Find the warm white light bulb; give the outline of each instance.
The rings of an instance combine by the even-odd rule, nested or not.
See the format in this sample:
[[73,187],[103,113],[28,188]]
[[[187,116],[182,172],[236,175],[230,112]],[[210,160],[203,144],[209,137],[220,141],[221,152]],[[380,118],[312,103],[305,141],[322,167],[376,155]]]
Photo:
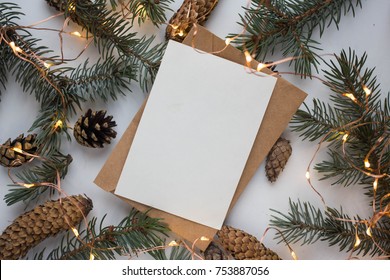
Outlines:
[[78,37],[82,37],[81,36],[80,32],[76,31],[72,32],[70,34]]
[[244,55],[245,53],[245,56],[247,63],[250,63],[253,59],[249,52],[247,51],[245,51]]
[[371,95],[372,91],[366,86],[364,84],[363,89],[366,94],[366,96],[367,96]]
[[76,237],[80,236],[79,235],[79,233],[77,229],[76,228],[72,228],[72,230]]

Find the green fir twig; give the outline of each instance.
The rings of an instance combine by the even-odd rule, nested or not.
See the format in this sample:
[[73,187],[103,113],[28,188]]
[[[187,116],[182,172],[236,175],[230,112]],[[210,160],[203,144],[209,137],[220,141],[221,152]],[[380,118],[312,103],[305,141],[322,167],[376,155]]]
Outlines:
[[110,0],[111,5],[114,11],[119,5],[125,18],[130,20],[132,25],[136,19],[139,25],[143,24],[145,21],[150,20],[157,28],[162,24],[167,22],[166,13],[168,11],[173,11],[169,7],[173,0],[116,0]]
[[251,2],[251,7],[245,8],[245,15],[240,15],[241,19],[240,25],[247,30],[245,33],[240,35],[232,34],[231,37],[238,36],[234,41],[237,46],[244,50],[248,50],[258,61],[265,61],[267,55],[272,54],[277,51],[281,51],[284,56],[292,56],[298,58],[293,61],[295,72],[300,74],[304,77],[312,75],[312,66],[317,72],[320,58],[316,51],[321,51],[320,43],[312,38],[315,30],[319,30],[320,37],[322,36],[326,28],[333,24],[338,28],[340,22],[343,15],[350,13],[354,16],[356,7],[361,7],[361,0],[317,0],[313,1],[295,0],[290,1],[280,0],[258,0]]
[[114,260],[118,255],[131,257],[143,252],[147,252],[154,249],[156,245],[162,243],[162,236],[166,235],[168,228],[158,219],[148,217],[147,213],[143,213],[132,209],[128,216],[121,221],[117,225],[103,226],[105,215],[98,224],[98,218],[93,218],[89,221],[87,229],[79,230],[79,236],[77,237],[70,233],[62,239],[60,246],[52,250],[44,257],[45,253],[43,251],[34,256],[35,259],[45,259],[56,260],[60,259],[67,260],[89,260],[92,254],[95,259],[106,260]]
[[[148,91],[150,85],[154,80],[161,62],[162,56],[165,50],[166,43],[157,44],[153,46],[154,37],[137,37],[137,33],[132,31],[132,25],[127,22],[120,13],[106,10],[106,0],[98,0],[93,2],[88,0],[79,1],[69,0],[62,0],[63,5],[59,8],[63,9],[65,17],[68,17],[87,31],[87,38],[92,34],[96,46],[104,58],[112,56],[116,51],[121,55],[127,56],[134,59],[139,66],[138,73],[139,82],[141,87],[144,91]],[[58,5],[53,5],[52,0],[46,0],[49,4],[58,8]]]
[[[288,214],[284,214],[279,211],[271,209],[274,213],[271,217],[270,225],[278,228],[281,232],[276,234],[276,238],[281,242],[286,241],[289,243],[298,243],[302,245],[308,244],[312,244],[318,241],[328,242],[329,246],[339,246],[340,251],[344,250],[348,252],[352,250],[358,254],[385,255],[390,252],[390,218],[385,218],[377,223],[376,227],[371,230],[372,237],[367,235],[367,227],[364,223],[358,222],[362,219],[358,216],[352,218],[340,211],[334,208],[327,208],[324,212],[307,202],[293,202],[290,198],[289,205],[290,209]],[[361,242],[356,248],[355,244],[357,235]]]
[[[64,155],[59,152],[44,160],[41,164],[19,172],[15,175],[19,180],[25,184],[34,184],[34,186],[30,188],[18,185],[10,185],[14,188],[10,188],[8,193],[4,197],[6,203],[9,206],[22,201],[24,202],[31,201],[38,199],[41,195],[49,190],[53,193],[55,189],[54,187],[59,183],[57,178],[63,179],[67,174],[68,168],[72,161],[72,157],[69,155]],[[52,188],[46,185],[48,183],[53,184]]]

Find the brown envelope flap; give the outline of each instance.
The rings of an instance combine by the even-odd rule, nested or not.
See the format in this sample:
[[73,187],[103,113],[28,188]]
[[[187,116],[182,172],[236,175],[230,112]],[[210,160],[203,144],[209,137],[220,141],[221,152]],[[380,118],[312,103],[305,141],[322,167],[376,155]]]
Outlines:
[[[291,118],[305,98],[306,94],[282,78],[278,78],[275,88],[268,106],[262,123],[259,130],[230,207],[232,208],[267,154],[268,152],[287,126]],[[145,101],[126,130],[94,181],[98,186],[107,191],[114,192],[118,182],[132,142],[134,137],[146,103]],[[162,218],[172,231],[188,241],[193,242],[202,236],[213,238],[217,231],[214,229],[153,208],[149,213],[150,216],[156,218]],[[204,28],[197,25],[197,28],[192,30],[187,36],[183,43],[190,46],[196,46],[197,49],[207,52],[216,52],[225,48],[225,42]],[[246,61],[244,54],[230,45],[222,51],[215,54],[216,55],[244,65]],[[120,197],[138,210],[145,211],[151,208],[133,201]],[[199,241],[195,245],[202,250],[208,246],[209,242]],[[264,69],[264,72],[271,73],[269,69]],[[253,61],[253,67],[256,68],[257,64]]]

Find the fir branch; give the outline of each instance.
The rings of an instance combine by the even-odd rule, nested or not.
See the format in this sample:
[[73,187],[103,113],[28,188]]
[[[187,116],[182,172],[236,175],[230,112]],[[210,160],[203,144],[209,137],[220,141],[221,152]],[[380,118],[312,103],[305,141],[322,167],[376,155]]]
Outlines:
[[6,90],[6,86],[9,64],[10,66],[10,57],[12,56],[12,52],[4,40],[12,40],[13,34],[11,28],[17,24],[13,20],[19,20],[19,16],[24,14],[18,10],[21,8],[15,4],[11,3],[0,3],[0,54],[1,58],[0,63],[0,85],[1,83],[0,92],[0,97],[2,93],[2,88]]
[[[329,70],[324,71],[326,79],[324,83],[333,92],[330,96],[332,104],[326,104],[314,98],[312,111],[305,103],[305,110],[298,110],[291,122],[292,130],[299,132],[301,137],[314,141],[325,136],[324,140],[331,143],[329,156],[332,160],[326,160],[314,167],[324,175],[322,179],[337,178],[333,183],[339,183],[345,186],[364,181],[368,176],[359,170],[365,169],[364,162],[366,155],[370,154],[371,172],[377,174],[390,173],[390,167],[388,163],[390,159],[389,151],[390,131],[389,105],[390,93],[383,103],[380,97],[379,85],[374,74],[374,69],[365,68],[367,57],[365,53],[359,58],[353,50],[343,51],[336,57],[335,61],[328,62]],[[348,133],[348,141],[342,146],[342,137]],[[365,86],[372,92],[368,97],[365,91]],[[348,98],[345,93],[352,94],[355,99]],[[382,139],[378,146],[378,139]]]
[[[17,185],[10,185],[13,186],[5,196],[4,199],[7,205],[9,206],[22,201],[24,202],[36,200],[51,188],[46,185],[42,185],[42,183],[50,183],[57,186],[57,174],[62,179],[67,175],[69,165],[72,161],[72,157],[69,155],[64,155],[58,152],[49,158],[44,160],[41,164],[28,169],[23,170],[15,175],[23,184],[34,184],[34,187],[28,188]],[[53,193],[55,189],[51,189]]]
[[[343,155],[338,151],[333,149],[329,149],[328,155],[331,160],[325,160],[314,167],[319,173],[324,173],[320,180],[333,179],[332,185],[340,184],[344,186],[349,186],[357,183],[364,178],[364,174],[357,169],[352,166],[350,162],[346,161]],[[364,159],[364,154],[358,154],[357,157],[353,158],[350,157],[350,160],[353,160],[354,165],[360,166]]]
[[315,141],[323,136],[329,134],[325,139],[329,141],[338,137],[340,128],[345,124],[342,121],[341,113],[339,110],[335,110],[332,106],[326,104],[317,99],[313,99],[313,108],[311,111],[307,105],[308,104],[304,104],[306,110],[299,109],[295,114],[290,122],[292,130],[296,132],[300,132],[300,137],[303,137],[304,140]]
[[[7,69],[8,69],[7,63],[5,59],[1,59],[0,62],[0,96],[1,98],[2,90],[2,89],[6,89],[6,85],[8,73]],[[4,43],[0,41],[0,55],[2,58],[9,57],[10,53],[9,52],[9,48],[4,46],[5,45]]]
[[318,42],[312,39],[313,32],[318,27],[321,37],[328,26],[335,24],[337,28],[342,16],[351,13],[355,16],[355,7],[361,7],[361,0],[323,0],[309,1],[295,0],[291,1],[277,0],[271,0],[269,1],[252,1],[251,7],[245,9],[245,15],[240,15],[241,19],[240,25],[248,31],[244,34],[232,34],[231,37],[238,36],[234,41],[237,46],[252,53],[257,60],[264,61],[266,57],[269,53],[273,54],[278,47],[285,56],[294,56],[298,58],[290,63],[294,63],[295,71],[305,77],[312,75],[312,66],[317,70],[319,62],[319,57],[315,52],[321,50]]
[[166,22],[167,20],[165,13],[167,11],[173,11],[168,7],[174,0],[128,0],[127,2],[124,0],[110,0],[111,5],[114,11],[118,5],[117,1],[121,7],[122,12],[126,18],[130,19],[133,25],[134,22],[136,18],[140,26],[142,24],[149,19],[157,27]]
[[[371,178],[366,178],[362,179],[361,183],[365,185],[366,192],[364,194],[370,198],[374,198],[375,206],[375,211],[380,211],[381,204],[382,204],[386,205],[390,203],[390,197],[386,197],[390,192],[390,177],[386,177],[378,181],[378,186],[376,191],[374,195],[374,193],[372,185],[374,180]],[[372,206],[372,201],[370,204],[371,208]]]
[[[72,259],[76,260],[89,259],[92,253],[95,259],[110,260],[115,259],[116,254],[130,256],[136,255],[141,251],[146,251],[154,248],[155,245],[161,242],[161,234],[165,235],[168,230],[158,219],[148,217],[146,213],[142,213],[132,209],[128,216],[121,221],[118,225],[103,226],[105,215],[97,226],[97,218],[93,218],[88,224],[87,230],[79,230],[79,236],[78,238],[73,235],[68,233],[62,240],[60,246],[48,253],[47,258],[52,260],[57,259]],[[42,251],[34,257],[41,259],[45,256]]]
[[39,114],[36,119],[31,126],[30,131],[37,131],[37,135],[36,142],[39,147],[40,151],[42,155],[50,156],[57,152],[61,149],[62,136],[66,135],[68,141],[72,140],[71,139],[66,121],[67,117],[62,107],[58,106],[58,104],[54,104],[56,105],[51,105],[42,107]]
[[[384,218],[376,224],[376,227],[372,229],[372,237],[368,236],[366,232],[367,228],[365,224],[361,222],[357,223],[353,221],[363,221],[358,216],[352,219],[341,211],[329,207],[324,213],[307,202],[301,203],[298,199],[298,202],[293,202],[289,200],[290,210],[288,214],[284,214],[278,211],[271,209],[275,214],[271,216],[270,225],[278,228],[281,233],[276,234],[276,238],[281,242],[285,239],[288,243],[312,244],[318,241],[327,241],[330,246],[339,246],[340,251],[344,250],[348,252],[352,250],[359,254],[382,255],[390,252],[390,219]],[[356,233],[361,241],[357,249],[354,245],[355,243]],[[380,248],[386,250],[383,253]]]
[[[65,6],[65,17],[69,17],[75,22],[85,29],[90,33],[94,35],[94,41],[99,51],[104,57],[111,57],[116,49],[121,54],[135,59],[139,65],[139,69],[138,74],[141,88],[147,91],[151,82],[153,82],[158,70],[166,44],[164,43],[152,46],[154,37],[146,38],[145,36],[141,38],[136,37],[137,33],[132,31],[127,21],[123,19],[122,14],[106,10],[106,0],[98,0],[94,2],[87,0],[80,1],[68,0],[62,0],[63,6]],[[46,1],[52,6],[51,0]]]
[[136,65],[133,64],[133,61],[126,57],[117,59],[110,57],[103,61],[99,60],[95,64],[88,68],[88,60],[77,68],[72,70],[68,79],[66,76],[63,81],[65,90],[72,96],[77,94],[83,101],[88,100],[94,101],[96,99],[100,99],[107,102],[109,96],[113,100],[117,100],[119,94],[125,95],[124,89],[130,90],[129,86],[132,79],[135,79],[135,75]]

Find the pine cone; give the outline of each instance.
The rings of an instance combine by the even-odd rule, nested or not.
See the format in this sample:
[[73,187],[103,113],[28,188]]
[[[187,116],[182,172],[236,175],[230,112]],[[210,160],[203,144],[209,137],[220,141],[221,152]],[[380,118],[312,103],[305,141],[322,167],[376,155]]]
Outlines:
[[66,10],[67,6],[68,0],[46,0],[46,1],[49,5],[53,7],[58,11],[62,12]]
[[113,116],[105,116],[106,112],[105,110],[97,111],[93,112],[90,108],[86,114],[80,117],[74,126],[74,136],[78,143],[84,146],[96,148],[103,148],[103,144],[111,144],[111,138],[115,138],[117,134],[112,128],[116,126],[116,122],[112,120]]
[[228,226],[223,226],[221,230],[218,231],[218,236],[224,248],[228,251],[232,253],[233,257],[237,260],[280,260],[279,256],[274,252],[266,247],[261,243],[257,239],[257,238],[241,230]]
[[[23,151],[30,154],[35,154],[37,151],[37,146],[35,142],[36,138],[36,134],[30,134],[25,137],[24,138],[24,134],[20,134],[13,142],[10,138],[0,147],[0,164],[6,167],[17,167],[33,159],[33,157],[29,155],[24,154],[18,151],[19,150]],[[13,149],[18,149],[16,151]]]
[[68,197],[58,201],[49,201],[18,217],[12,224],[7,227],[0,237],[0,259],[18,259],[24,257],[28,251],[49,236],[53,236],[64,230],[67,230],[78,225],[93,207],[91,199],[85,197],[80,195]]
[[218,0],[185,0],[181,6],[176,13],[172,16],[166,29],[166,40],[172,39],[177,41],[182,42],[192,27],[193,24],[196,23],[202,25],[207,21],[208,17],[212,11],[218,3]]
[[275,182],[277,178],[282,171],[286,165],[288,160],[292,153],[292,148],[289,141],[283,138],[279,138],[270,151],[267,156],[265,169],[267,178],[271,182]]
[[205,260],[227,260],[229,259],[227,254],[219,246],[213,242],[211,242],[209,246],[207,248],[204,253],[204,256]]

